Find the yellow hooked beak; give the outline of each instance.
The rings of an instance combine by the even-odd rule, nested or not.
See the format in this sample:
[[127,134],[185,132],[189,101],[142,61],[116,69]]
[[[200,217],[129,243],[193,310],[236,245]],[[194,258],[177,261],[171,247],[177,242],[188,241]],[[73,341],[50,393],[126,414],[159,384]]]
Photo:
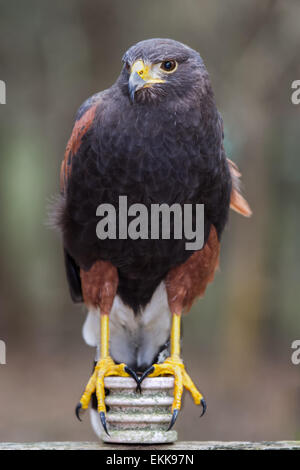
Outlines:
[[150,65],[145,65],[142,60],[138,60],[131,66],[131,72],[129,80],[129,85],[128,83],[130,97],[133,103],[135,92],[140,89],[151,86],[153,84],[166,82],[160,76],[158,71],[154,70],[154,68]]

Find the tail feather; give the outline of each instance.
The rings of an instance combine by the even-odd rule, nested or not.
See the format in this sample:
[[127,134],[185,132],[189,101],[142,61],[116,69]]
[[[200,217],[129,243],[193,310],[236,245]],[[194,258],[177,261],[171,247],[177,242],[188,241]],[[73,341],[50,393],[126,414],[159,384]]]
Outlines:
[[241,193],[240,186],[240,180],[241,174],[236,164],[227,158],[232,179],[232,189],[230,203],[230,208],[242,215],[246,217],[250,217],[252,215],[252,211],[248,203]]

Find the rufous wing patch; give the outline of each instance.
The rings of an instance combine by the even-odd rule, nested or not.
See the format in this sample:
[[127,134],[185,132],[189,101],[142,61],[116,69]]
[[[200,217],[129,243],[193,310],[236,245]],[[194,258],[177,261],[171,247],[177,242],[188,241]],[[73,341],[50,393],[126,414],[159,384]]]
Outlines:
[[97,104],[95,104],[86,111],[81,118],[76,121],[70,138],[67,145],[65,152],[64,159],[62,162],[60,176],[60,183],[61,191],[64,192],[65,191],[68,179],[71,173],[72,161],[73,157],[78,151],[82,142],[82,138],[90,128],[94,120],[97,107]]

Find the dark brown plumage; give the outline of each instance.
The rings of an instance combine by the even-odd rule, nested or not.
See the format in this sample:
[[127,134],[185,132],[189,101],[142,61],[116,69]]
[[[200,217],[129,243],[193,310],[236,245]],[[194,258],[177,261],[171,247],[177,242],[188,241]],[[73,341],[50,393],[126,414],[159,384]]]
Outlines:
[[[165,286],[169,307],[175,316],[190,308],[196,297],[202,296],[218,265],[221,235],[227,220],[230,206],[244,215],[250,215],[250,208],[240,193],[238,181],[240,175],[236,166],[226,158],[223,143],[223,123],[217,109],[208,74],[199,54],[185,45],[169,39],[153,39],[138,43],[127,51],[123,58],[123,66],[120,76],[112,87],[88,99],[79,109],[61,168],[61,200],[58,224],[62,230],[67,274],[73,301],[83,301],[89,306],[102,309],[102,314],[109,314],[111,309],[118,318],[114,301],[117,296],[121,310],[127,313],[123,320],[115,319],[110,352],[116,362],[124,362],[137,371],[145,370],[156,361],[160,352],[168,346],[169,333],[168,316],[165,317],[166,334],[160,339],[161,326],[152,326],[153,344],[141,326],[146,313],[154,315],[154,303],[161,286]],[[204,248],[195,252],[185,250],[186,239],[113,239],[99,240],[96,235],[96,227],[99,219],[95,212],[101,203],[111,203],[117,208],[119,195],[127,195],[128,205],[142,203],[150,210],[151,204],[196,204],[204,204]],[[132,311],[136,317],[136,327],[128,326]],[[203,401],[195,391],[194,397],[198,404]],[[82,399],[82,407],[87,403]]]
[[[232,182],[222,143],[222,120],[216,108],[207,72],[199,54],[175,41],[167,40],[149,40],[134,46],[124,56],[124,67],[118,80],[110,89],[89,99],[79,110],[62,167],[62,189],[64,200],[64,212],[60,221],[63,231],[65,248],[78,266],[88,270],[98,258],[109,261],[118,268],[120,277],[119,292],[123,299],[136,310],[149,301],[156,287],[171,268],[187,260],[191,253],[184,250],[185,240],[136,240],[111,240],[99,241],[95,234],[97,206],[103,202],[116,204],[119,194],[128,195],[128,203],[175,203],[205,203],[205,240],[207,240],[211,225],[215,225],[219,239],[227,219]],[[126,64],[131,64],[140,57],[146,57],[148,62],[154,63],[173,57],[179,64],[176,73],[167,76],[167,82],[137,91],[134,103],[130,101],[128,86],[129,75]],[[142,285],[138,280],[143,277]]]

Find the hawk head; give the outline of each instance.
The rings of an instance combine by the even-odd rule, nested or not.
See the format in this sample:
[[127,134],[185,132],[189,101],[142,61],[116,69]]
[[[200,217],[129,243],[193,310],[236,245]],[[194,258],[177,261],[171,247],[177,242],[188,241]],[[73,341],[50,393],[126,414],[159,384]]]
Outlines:
[[156,38],[142,41],[134,45],[124,54],[123,59],[124,66],[119,79],[122,88],[132,102],[157,101],[161,101],[166,95],[169,99],[173,97],[182,97],[204,91],[209,85],[208,73],[198,52],[179,42],[169,39],[164,39]]

